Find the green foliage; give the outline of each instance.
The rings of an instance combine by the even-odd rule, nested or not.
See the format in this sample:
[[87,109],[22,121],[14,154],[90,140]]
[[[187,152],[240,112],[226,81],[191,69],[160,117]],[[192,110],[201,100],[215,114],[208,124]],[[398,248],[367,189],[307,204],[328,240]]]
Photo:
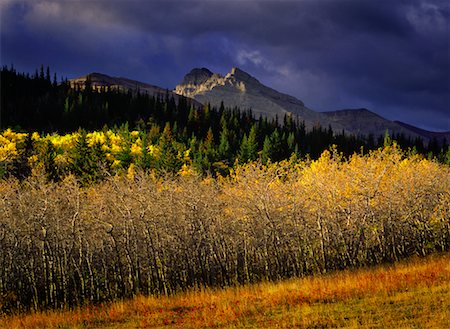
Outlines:
[[107,170],[105,155],[100,145],[95,145],[91,147],[88,144],[87,138],[85,129],[80,131],[80,136],[77,141],[73,152],[72,159],[71,170],[78,178],[83,185],[91,184],[99,181],[103,175],[103,170]]
[[270,137],[268,136],[266,136],[264,140],[262,152],[262,158],[261,156],[262,162],[263,164],[267,164],[267,163],[270,159],[272,157],[273,149]]
[[59,178],[58,169],[55,161],[56,155],[56,150],[54,146],[50,140],[47,140],[47,141],[44,147],[43,157],[42,159],[46,175],[48,180],[51,181],[55,182],[59,180]]
[[446,153],[445,154],[445,158],[444,156],[443,162],[448,165],[450,165],[450,146],[449,146]]
[[218,155],[221,160],[226,161],[230,160],[231,154],[231,148],[229,140],[229,133],[227,128],[226,127],[221,131],[220,136],[220,142],[218,148]]
[[179,153],[182,152],[182,146],[173,139],[172,132],[170,127],[170,123],[166,123],[165,127],[161,136],[158,144],[160,152],[159,159],[156,165],[158,170],[165,172],[178,172],[182,166],[182,162],[179,156]]
[[245,133],[243,137],[238,155],[238,156],[241,163],[245,163],[247,162],[256,160],[258,147],[256,131],[256,126],[252,125],[251,129],[250,129],[248,137]]

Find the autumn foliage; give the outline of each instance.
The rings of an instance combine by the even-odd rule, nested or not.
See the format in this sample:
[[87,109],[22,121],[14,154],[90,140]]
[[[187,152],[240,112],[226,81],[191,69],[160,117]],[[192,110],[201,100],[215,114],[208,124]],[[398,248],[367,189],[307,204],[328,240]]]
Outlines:
[[112,175],[96,184],[84,186],[72,175],[68,175],[58,182],[51,181],[36,167],[29,178],[22,181],[12,179],[0,181],[0,288],[2,311],[70,307],[120,299],[142,294],[170,295],[195,288],[232,286],[240,284],[274,280],[395,261],[411,255],[426,255],[433,252],[448,250],[450,243],[450,167],[400,150],[394,143],[364,156],[356,154],[346,159],[334,149],[324,152],[317,161],[292,159],[276,163],[253,162],[236,166],[227,177],[200,177],[187,166],[177,175],[157,175],[139,170],[127,170],[125,175]]

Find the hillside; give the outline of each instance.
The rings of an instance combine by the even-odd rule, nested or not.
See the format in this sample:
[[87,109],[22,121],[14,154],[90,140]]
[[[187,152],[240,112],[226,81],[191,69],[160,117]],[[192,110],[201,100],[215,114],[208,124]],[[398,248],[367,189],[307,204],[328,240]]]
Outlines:
[[414,259],[395,265],[355,271],[338,272],[330,275],[290,280],[276,283],[267,283],[223,290],[194,290],[174,297],[144,297],[140,296],[128,301],[96,306],[85,307],[75,311],[57,311],[0,318],[0,326],[11,329],[28,328],[163,328],[204,328],[208,327],[223,328],[322,328],[335,327],[358,328],[401,328],[405,327],[426,328],[448,328],[450,324],[450,314],[448,302],[450,298],[450,258],[448,254],[442,254],[423,259]]
[[396,122],[388,120],[375,113],[365,109],[345,109],[336,111],[322,112],[333,122],[341,124],[347,130],[358,135],[367,135],[371,134],[375,137],[382,136],[388,131],[391,136],[404,134],[403,135],[411,139],[420,138],[427,140],[429,137],[418,133],[412,129],[412,126],[407,127],[403,126]]
[[[0,257],[0,297],[10,294],[16,297],[8,309],[33,310],[75,306],[131,298],[137,294],[154,295],[176,295],[195,287],[223,287],[271,281],[393,262],[415,255],[424,255],[449,250],[448,217],[450,210],[450,167],[401,150],[394,144],[364,155],[359,153],[346,160],[336,150],[324,151],[317,161],[292,159],[265,165],[257,161],[234,166],[227,177],[200,176],[193,171],[188,159],[177,175],[158,174],[154,171],[146,172],[132,164],[96,183],[84,184],[73,175],[62,177],[58,182],[46,180],[43,171],[44,164],[33,169],[33,175],[21,183],[14,179],[0,180],[0,216],[4,224],[1,228],[0,250],[4,257]],[[60,156],[54,163],[68,162],[76,163],[79,170],[98,164],[94,155],[77,141],[78,155],[73,161]],[[101,133],[97,133],[88,140],[88,144],[95,142],[97,150],[103,149]],[[120,136],[109,134],[110,140],[119,141]],[[59,141],[72,144],[74,139]],[[112,152],[116,145],[106,149]],[[163,149],[157,153],[168,154]],[[98,169],[93,174],[102,175]]]
[[438,143],[442,144],[443,142],[450,143],[450,131],[442,132],[434,132],[422,129],[419,128],[400,121],[394,121],[396,124],[401,126],[410,131],[412,131],[418,134],[424,138],[429,140],[436,139]]

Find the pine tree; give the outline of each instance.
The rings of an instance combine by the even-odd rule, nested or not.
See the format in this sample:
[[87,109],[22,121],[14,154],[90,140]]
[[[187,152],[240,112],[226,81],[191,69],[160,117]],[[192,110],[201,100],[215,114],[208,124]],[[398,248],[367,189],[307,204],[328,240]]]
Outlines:
[[45,79],[50,85],[51,81],[50,69],[48,65],[46,69],[46,74]]
[[39,79],[41,80],[45,80],[44,67],[42,64],[40,68]]
[[80,135],[76,143],[76,145],[72,153],[72,161],[71,168],[83,186],[84,185],[88,185],[96,182],[100,180],[102,176],[101,170],[102,156],[102,151],[99,145],[93,150],[89,145],[87,139],[87,134],[85,130],[79,130]]
[[173,139],[169,121],[167,122],[164,129],[162,134],[159,140],[158,146],[160,151],[160,157],[157,163],[158,169],[167,172],[178,172],[182,165],[182,161],[178,157],[178,151],[175,147],[176,141]]
[[228,140],[229,136],[228,135],[228,128],[227,130],[226,128],[222,130],[220,136],[220,143],[218,149],[219,156],[221,160],[228,160],[230,156],[230,144]]
[[256,129],[256,125],[254,123],[251,128],[249,134],[247,142],[248,144],[248,148],[249,160],[251,161],[256,160],[257,156],[258,146]]
[[249,161],[253,161],[256,160],[257,156],[258,145],[256,137],[256,125],[253,125],[251,129],[250,130],[248,137],[245,133],[244,135],[241,144],[239,152],[239,158],[240,162],[245,163]]
[[239,160],[241,163],[245,163],[248,162],[249,157],[248,150],[248,139],[246,134],[244,134],[244,135],[241,142],[240,149],[238,155]]
[[270,155],[270,159],[274,161],[278,161],[282,159],[282,141],[277,128],[272,133],[270,137],[271,150]]
[[44,149],[42,161],[43,161],[46,176],[49,182],[50,181],[57,182],[59,179],[58,169],[55,161],[56,155],[56,150],[53,144],[50,140],[47,140]]
[[[24,142],[23,149],[21,148],[19,155],[13,162],[11,167],[12,167],[11,171],[12,175],[21,180],[27,178],[31,173],[31,169],[28,159],[32,156],[34,152],[34,148],[33,141],[31,135],[33,134],[28,133],[26,137]],[[53,180],[53,177],[50,179]],[[54,161],[54,156],[53,159]]]
[[148,138],[147,134],[143,131],[142,142],[142,152],[140,157],[138,161],[138,166],[143,169],[146,170],[150,169],[154,164],[153,158],[151,154],[149,153],[148,148]]
[[272,148],[272,144],[269,136],[266,136],[264,140],[261,158],[263,164],[267,164],[267,162],[271,159],[273,151]]

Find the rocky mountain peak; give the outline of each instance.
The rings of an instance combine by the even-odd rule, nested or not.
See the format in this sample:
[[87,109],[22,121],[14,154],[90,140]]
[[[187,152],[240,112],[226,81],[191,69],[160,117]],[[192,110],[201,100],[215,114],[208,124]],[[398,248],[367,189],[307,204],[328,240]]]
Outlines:
[[230,73],[227,74],[225,78],[228,79],[233,78],[241,82],[249,82],[258,83],[259,85],[259,81],[255,78],[246,72],[236,67],[233,67]]
[[204,68],[195,68],[191,70],[188,74],[186,74],[181,83],[183,85],[200,85],[207,81],[213,74],[209,69],[202,67]]
[[217,107],[223,102],[228,107],[238,107],[244,110],[251,109],[256,116],[282,117],[286,114],[294,114],[305,120],[308,126],[313,126],[319,122],[323,121],[326,126],[329,122],[326,117],[307,108],[302,101],[294,97],[284,94],[264,85],[248,73],[234,66],[225,77],[219,74],[212,74],[208,69],[195,69],[190,72],[180,84],[176,86],[175,93],[193,98],[203,104],[210,104]]
[[257,79],[246,72],[234,66],[229,73],[225,77],[217,73],[213,73],[206,68],[195,68],[192,70],[185,76],[180,84],[176,86],[175,93],[189,97],[195,97],[195,95],[202,94],[216,88],[229,88],[240,93],[244,93],[250,91],[258,91],[262,88],[264,88]]

